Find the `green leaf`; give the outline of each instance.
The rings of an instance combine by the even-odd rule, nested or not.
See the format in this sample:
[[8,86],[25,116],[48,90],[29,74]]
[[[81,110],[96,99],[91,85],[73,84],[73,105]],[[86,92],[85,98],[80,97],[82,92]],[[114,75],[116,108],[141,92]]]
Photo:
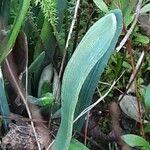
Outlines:
[[125,9],[124,14],[124,23],[126,27],[126,28],[130,25],[134,18],[133,12],[131,11],[133,11],[133,7],[130,5]]
[[69,150],[89,150],[86,146],[77,140],[73,138],[71,141],[69,148]]
[[141,8],[140,13],[143,14],[141,13],[146,13],[150,11],[150,3],[147,4]]
[[149,41],[149,37],[143,35],[138,33],[137,33],[133,36],[135,36],[135,39],[134,40],[139,43],[144,44],[148,44],[150,40]]
[[109,11],[107,6],[105,2],[102,0],[93,0],[94,2],[101,11],[105,12],[105,13]]
[[139,136],[132,134],[127,134],[120,137],[130,146],[133,147],[137,146],[141,148],[143,149],[141,150],[149,150],[150,148],[150,146],[148,142],[143,138]]
[[[104,52],[101,58],[99,58],[99,59],[96,65],[95,65],[87,76],[86,80],[85,80],[83,85],[82,86],[79,96],[77,105],[75,110],[75,114],[74,116],[75,118],[87,107],[91,104],[93,95],[99,79],[103,71],[105,66],[106,66],[109,59],[111,55],[113,50],[114,50],[116,42],[117,42],[119,34],[121,31],[122,17],[119,13],[115,13],[119,11],[113,11],[112,14],[113,12],[116,16],[117,26],[118,24],[116,31],[114,38],[113,38],[109,47],[107,50],[104,48],[100,47],[99,52]],[[80,131],[83,125],[85,118],[85,116],[84,116],[79,119],[79,120],[75,122],[74,127],[75,130]],[[94,46],[95,49],[99,47],[98,46],[96,43]],[[91,35],[91,37],[94,37],[94,34],[93,36]],[[104,37],[104,39],[106,39],[105,35]],[[100,41],[103,39],[99,39]],[[106,35],[108,38],[109,36]],[[91,51],[92,53],[92,48]],[[75,60],[77,61],[77,59]],[[75,62],[77,63],[79,62]],[[103,27],[104,29],[104,26]],[[111,31],[110,32],[111,34]],[[82,60],[81,61],[82,63]]]
[[34,55],[34,59],[36,59],[39,55],[41,52],[45,50],[46,54],[46,58],[51,59],[52,59],[55,49],[56,44],[55,39],[52,28],[47,20],[48,19],[44,19],[44,22],[41,30],[40,37],[42,39],[38,39],[38,40],[35,47]]
[[30,102],[34,104],[42,107],[46,106],[50,106],[53,102],[54,101],[54,97],[53,97],[52,93],[47,93],[41,96],[43,97],[40,98],[36,98],[32,96],[29,96],[29,98]]
[[45,52],[43,51],[32,63],[29,67],[28,70],[28,74],[30,75],[34,72],[40,67],[44,60],[45,56]]
[[[120,10],[114,10],[99,20],[89,29],[76,49],[70,60],[66,66],[62,82],[62,87],[61,98],[62,102],[61,115],[61,122],[60,127],[53,146],[53,150],[68,150],[70,143],[72,135],[74,115],[75,112],[77,115],[90,104],[97,84],[100,77],[114,49],[122,29],[122,14]],[[80,127],[83,122],[83,117],[80,121]]]
[[150,123],[146,123],[145,125],[144,123],[144,132],[146,133],[150,133]]
[[150,112],[150,84],[149,84],[146,89],[146,92],[144,96],[145,105],[148,111],[149,110]]
[[57,15],[58,19],[57,26],[56,27],[58,32],[60,32],[62,27],[63,23],[64,14],[67,2],[67,0],[56,0],[56,4],[57,6],[56,7],[57,11]]

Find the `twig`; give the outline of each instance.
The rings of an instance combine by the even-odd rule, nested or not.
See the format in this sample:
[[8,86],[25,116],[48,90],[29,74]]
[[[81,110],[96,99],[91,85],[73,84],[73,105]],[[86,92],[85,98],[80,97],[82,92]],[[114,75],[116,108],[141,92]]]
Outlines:
[[[140,70],[145,57],[145,53],[146,52],[142,52],[144,53],[144,56],[141,57],[143,57],[141,61],[141,65],[140,63],[139,66],[136,71],[135,74],[134,73],[131,81],[130,81],[126,88],[126,90],[127,91],[128,91],[134,81],[135,77],[136,78],[139,71]],[[119,101],[123,100],[122,99],[125,95],[126,94],[128,93],[126,91],[125,93],[119,98]]]
[[[87,140],[96,146],[98,149],[103,150],[104,150],[103,146],[101,145],[99,144],[101,143],[97,143],[95,139],[91,139],[93,138],[87,136]],[[82,138],[84,138],[84,136],[81,132],[75,131],[77,134],[78,135]]]
[[[135,77],[133,82],[130,87],[130,91],[134,93],[135,93],[135,94],[137,98],[137,102],[139,115],[140,125],[140,130],[144,138],[144,134],[143,130],[144,131],[143,129],[142,116],[140,104],[139,95],[137,85],[137,77]],[[130,57],[132,69],[133,70],[132,73],[134,75],[136,71],[135,66],[135,60],[133,55],[132,46],[132,39],[129,37],[127,41],[127,49]],[[124,31],[126,35],[127,31],[125,25],[124,26]]]
[[51,150],[52,145],[54,144],[55,140],[53,140],[49,145],[47,149],[45,150]]
[[78,12],[78,9],[80,4],[80,0],[77,0],[75,10],[74,15],[70,28],[66,43],[65,48],[64,54],[61,65],[59,73],[59,78],[61,78],[63,71],[65,59],[66,59],[67,51],[69,45],[69,41],[70,41],[73,30],[76,20]]
[[120,43],[118,47],[116,49],[118,53],[120,50],[124,45],[128,39],[134,29],[135,25],[137,24],[138,18],[140,14],[140,9],[142,4],[142,0],[139,0],[138,4],[137,4],[135,17],[133,22],[130,28],[127,33],[124,37],[122,41]]
[[96,101],[96,102],[89,106],[85,109],[74,119],[73,124],[75,122],[81,117],[93,108],[107,96],[110,92],[116,83],[117,83],[124,73],[124,71],[117,80],[113,82],[111,86],[105,94]]
[[[139,71],[140,68],[142,64],[145,57],[145,51],[143,51],[139,59],[138,60],[138,61],[135,68],[135,72]],[[133,82],[131,85],[132,86],[129,87],[129,86],[132,81],[134,78],[134,73],[132,73],[132,76],[131,74],[129,82],[126,88],[127,90],[128,88],[127,93],[133,92],[132,91],[132,89],[130,87],[131,87],[132,87]]]
[[[106,82],[99,81],[99,83],[104,85],[111,86],[111,84]],[[118,88],[115,86],[114,85],[114,89],[118,90],[119,92],[123,94],[123,91],[122,91]]]
[[80,23],[81,9],[79,9],[77,19],[75,31],[75,36],[74,41],[72,54],[75,50],[77,45],[79,31]]
[[[7,59],[6,57],[5,62],[7,67],[11,78],[14,86],[17,92],[21,98],[23,102],[25,105],[29,118],[32,120],[32,116],[28,105],[27,102],[26,98],[25,97],[25,92],[23,92],[24,90],[20,86],[11,68]],[[33,121],[31,121],[31,125],[33,129],[34,134],[37,144],[39,150],[41,150],[41,147],[39,142],[38,139],[34,125]]]
[[33,121],[34,122],[41,122],[39,123],[43,122],[41,123],[47,123],[47,121],[45,121],[38,119],[32,119],[32,120],[28,118],[20,116],[21,115],[11,113],[10,116],[6,116],[0,115],[0,119],[8,119],[18,121],[29,122]]
[[87,23],[85,30],[85,34],[89,28],[90,23],[93,16],[96,11],[96,9],[94,9],[89,17],[88,21],[87,22]]
[[84,139],[84,143],[86,146],[87,140],[88,128],[89,119],[90,115],[90,112],[87,112],[87,117],[85,125],[85,130],[84,134],[85,132],[84,136],[85,134]]

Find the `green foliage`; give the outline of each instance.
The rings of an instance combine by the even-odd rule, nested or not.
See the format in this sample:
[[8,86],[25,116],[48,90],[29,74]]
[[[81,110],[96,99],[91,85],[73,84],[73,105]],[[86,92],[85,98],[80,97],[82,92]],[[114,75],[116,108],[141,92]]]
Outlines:
[[11,6],[9,7],[11,7],[10,11],[10,15],[13,20],[17,15],[19,12],[19,10],[20,2],[16,0],[11,0]]
[[150,11],[150,3],[148,3],[142,7],[140,11],[141,15],[143,13],[146,13]]
[[150,133],[150,123],[149,122],[145,124],[144,125],[144,132],[146,133]]
[[39,82],[38,91],[38,97],[41,97],[44,93],[49,92],[50,92],[50,85],[53,74],[53,68],[51,64],[47,66],[46,66],[42,72],[41,75]]
[[57,5],[56,0],[36,0],[36,4],[40,3],[40,5],[45,17],[50,23],[55,30],[56,27],[57,21],[58,17],[57,19],[57,14],[56,3]]
[[52,105],[53,101],[54,101],[54,97],[53,97],[52,93],[46,93],[42,95],[41,98],[37,98],[30,96],[29,98],[30,102],[38,106],[43,107]]
[[90,150],[86,147],[84,146],[86,145],[84,145],[77,140],[73,138],[71,141],[69,148],[69,150]]
[[[91,103],[91,99],[95,89],[100,76],[101,75],[106,64],[114,48],[119,36],[122,29],[122,16],[120,10],[114,10],[98,21],[92,26],[81,41],[66,67],[62,83],[62,91],[61,95],[62,101],[62,107],[61,111],[62,113],[61,120],[61,124],[54,144],[53,149],[58,150],[62,149],[63,150],[68,150],[72,134],[74,114],[77,115],[85,108]],[[78,127],[80,127],[83,122],[83,117],[82,119]]]
[[149,37],[143,35],[138,33],[136,33],[134,34],[135,38],[134,41],[138,43],[139,44],[145,45],[149,43],[150,41]]
[[139,147],[143,149],[141,150],[149,150],[150,149],[150,145],[149,144],[146,140],[139,136],[132,134],[128,134],[124,135],[121,137],[129,146],[134,147],[138,146]]
[[57,34],[59,34],[56,32],[59,32],[61,28],[63,20],[63,16],[66,2],[66,0],[61,1],[63,0],[35,0],[36,5],[37,4],[39,3],[43,12],[43,13],[45,17],[52,27],[55,35],[58,36]]
[[102,0],[93,0],[95,4],[96,4],[99,9],[106,13],[108,12],[108,8],[104,1]]

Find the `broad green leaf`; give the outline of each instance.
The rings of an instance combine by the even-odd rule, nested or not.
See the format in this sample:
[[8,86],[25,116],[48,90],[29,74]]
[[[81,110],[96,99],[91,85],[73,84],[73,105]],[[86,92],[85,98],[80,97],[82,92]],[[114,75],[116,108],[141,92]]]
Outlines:
[[71,141],[69,148],[69,150],[89,150],[86,146],[77,140],[73,138]]
[[105,2],[102,0],[93,0],[94,2],[101,11],[105,12],[105,13],[109,11],[107,6]]
[[[117,21],[117,25],[118,25],[116,30],[116,34],[111,42],[111,46],[107,49],[105,54],[98,60],[98,62],[92,69],[88,75],[82,86],[79,96],[77,105],[75,110],[75,114],[74,116],[75,118],[87,107],[91,104],[93,95],[99,79],[103,71],[105,66],[106,66],[110,56],[115,47],[116,42],[119,35],[117,35],[121,32],[120,30],[122,29],[120,29],[122,21],[121,14],[120,17],[118,13],[115,13],[118,11],[114,11],[114,13],[116,16]],[[81,118],[76,122],[75,121],[74,128],[75,130],[80,131],[83,125],[85,116],[84,116]],[[93,48],[98,48],[98,47],[95,43],[95,47]],[[100,48],[100,53],[103,49]],[[107,37],[109,37],[108,35]],[[105,36],[104,38],[106,38]],[[101,42],[101,39],[100,40]]]
[[149,150],[150,148],[150,146],[148,142],[143,138],[139,136],[132,134],[127,134],[120,137],[129,145],[129,146],[134,147],[136,146],[142,148],[142,150]]
[[143,14],[141,13],[146,13],[150,11],[150,3],[147,4],[141,8],[140,13]]
[[148,111],[149,110],[150,112],[150,84],[149,84],[146,89],[146,92],[144,96],[145,105]]
[[[61,101],[62,99],[61,118],[61,122],[60,127],[53,146],[53,150],[68,150],[70,143],[72,135],[74,115],[75,113],[77,117],[77,115],[90,104],[98,81],[114,49],[122,29],[122,15],[120,10],[114,10],[96,22],[88,31],[79,44],[67,65],[64,74],[62,82]],[[81,125],[83,122],[83,117],[77,124]]]

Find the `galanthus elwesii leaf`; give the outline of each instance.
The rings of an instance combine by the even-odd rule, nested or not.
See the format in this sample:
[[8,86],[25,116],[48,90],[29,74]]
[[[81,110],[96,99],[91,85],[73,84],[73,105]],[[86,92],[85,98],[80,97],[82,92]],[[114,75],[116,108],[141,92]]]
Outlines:
[[[117,9],[117,10],[112,11],[103,17],[94,24],[87,32],[79,44],[71,58],[66,67],[65,70],[62,82],[61,101],[62,99],[61,118],[61,122],[59,130],[52,148],[54,150],[68,150],[70,142],[72,135],[74,115],[76,116],[91,103],[92,97],[98,81],[114,49],[122,29],[122,15],[121,11]],[[83,121],[83,117],[79,123],[79,126]]]

